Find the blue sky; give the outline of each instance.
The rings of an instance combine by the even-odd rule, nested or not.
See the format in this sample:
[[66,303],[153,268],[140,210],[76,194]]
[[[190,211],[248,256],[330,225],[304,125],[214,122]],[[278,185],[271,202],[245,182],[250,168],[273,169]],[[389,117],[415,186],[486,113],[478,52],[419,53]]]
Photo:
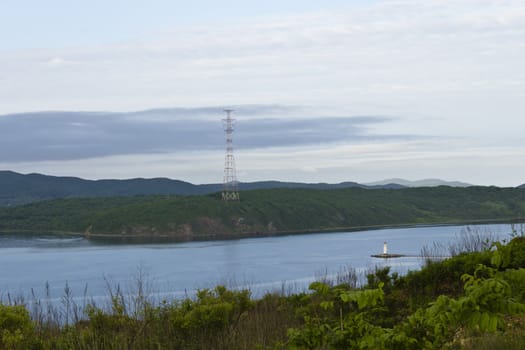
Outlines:
[[240,181],[250,181],[271,179],[309,182],[372,181],[396,177],[415,179],[436,177],[487,185],[515,186],[525,182],[525,147],[523,111],[525,107],[525,3],[521,1],[474,0],[288,1],[88,1],[2,1],[0,5],[0,118],[2,147],[0,167],[10,170],[96,178],[117,178],[166,176],[198,183],[221,181],[223,158],[220,121],[224,106],[237,108],[236,156]]

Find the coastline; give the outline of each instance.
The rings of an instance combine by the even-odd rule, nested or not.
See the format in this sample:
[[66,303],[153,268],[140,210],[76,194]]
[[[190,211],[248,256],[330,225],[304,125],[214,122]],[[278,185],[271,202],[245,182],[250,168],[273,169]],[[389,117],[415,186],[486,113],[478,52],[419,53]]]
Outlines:
[[10,230],[1,230],[0,235],[7,235],[44,236],[82,237],[90,240],[118,244],[173,243],[181,242],[204,241],[232,240],[248,238],[258,238],[279,236],[298,235],[330,233],[368,231],[385,229],[408,228],[426,227],[457,226],[488,224],[521,224],[525,223],[525,218],[504,218],[502,219],[490,219],[462,220],[443,222],[392,224],[322,228],[302,230],[274,231],[261,231],[240,233],[222,234],[211,233],[188,236],[177,236],[170,234],[114,234],[75,232],[51,230],[44,230],[37,232],[34,230],[14,229]]

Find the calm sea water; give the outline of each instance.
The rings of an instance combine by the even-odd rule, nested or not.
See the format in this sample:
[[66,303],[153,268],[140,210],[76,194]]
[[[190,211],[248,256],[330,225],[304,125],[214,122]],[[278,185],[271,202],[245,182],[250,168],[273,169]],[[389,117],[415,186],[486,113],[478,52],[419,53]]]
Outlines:
[[[180,297],[200,289],[222,284],[232,287],[248,287],[256,294],[277,290],[302,290],[314,279],[327,274],[333,275],[347,267],[352,267],[360,271],[366,271],[375,267],[389,265],[395,271],[402,273],[421,268],[422,260],[418,256],[422,247],[437,242],[453,242],[466,226],[440,226],[386,229],[367,231],[313,234],[219,241],[153,244],[107,244],[89,241],[83,238],[61,238],[47,235],[27,236],[0,234],[0,300],[9,295],[30,295],[32,289],[37,296],[44,296],[47,282],[52,297],[60,298],[67,283],[75,296],[82,296],[87,289],[87,296],[94,298],[108,296],[107,285],[119,286],[125,291],[131,292],[135,290],[137,276],[141,274],[147,283],[149,292],[161,297]],[[484,233],[490,232],[502,238],[508,237],[512,231],[511,225],[480,225],[467,227],[471,230]],[[388,242],[389,252],[414,256],[388,260],[372,258],[371,254],[382,253],[384,240]]]

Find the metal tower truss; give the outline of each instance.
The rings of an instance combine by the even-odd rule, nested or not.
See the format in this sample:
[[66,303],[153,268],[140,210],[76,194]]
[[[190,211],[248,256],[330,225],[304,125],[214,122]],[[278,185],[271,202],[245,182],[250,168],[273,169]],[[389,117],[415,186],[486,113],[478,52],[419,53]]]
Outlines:
[[236,172],[233,143],[233,135],[235,124],[235,120],[231,116],[233,109],[225,109],[226,118],[222,120],[226,139],[226,150],[224,168],[222,199],[225,201],[239,201],[240,197],[238,189],[238,183],[236,175]]

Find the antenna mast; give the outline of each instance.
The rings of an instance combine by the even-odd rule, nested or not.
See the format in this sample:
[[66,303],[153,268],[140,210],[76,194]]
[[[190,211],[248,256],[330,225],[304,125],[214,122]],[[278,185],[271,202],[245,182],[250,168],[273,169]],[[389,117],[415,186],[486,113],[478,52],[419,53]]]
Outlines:
[[232,109],[225,109],[226,118],[222,119],[224,132],[226,137],[226,149],[224,171],[223,186],[222,197],[223,201],[240,201],[240,196],[238,190],[238,183],[236,175],[236,172],[233,143],[233,136],[235,121],[236,120],[231,117]]

